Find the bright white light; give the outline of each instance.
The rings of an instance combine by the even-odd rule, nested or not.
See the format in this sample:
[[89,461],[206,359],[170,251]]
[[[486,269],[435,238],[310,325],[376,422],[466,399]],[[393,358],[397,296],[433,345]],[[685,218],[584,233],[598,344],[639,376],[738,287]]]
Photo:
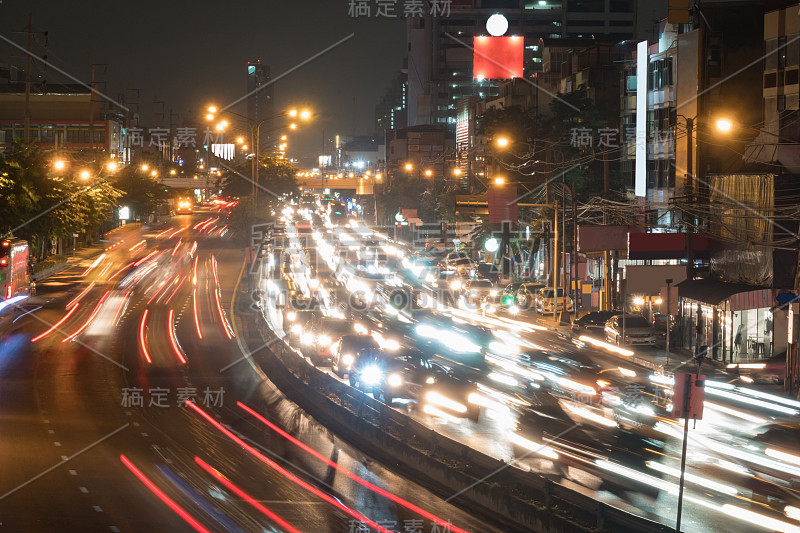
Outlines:
[[341,360],[344,365],[345,366],[349,368],[352,364],[354,362],[354,358],[352,354],[347,354],[343,356]]
[[607,418],[595,413],[584,407],[579,407],[568,404],[564,404],[567,409],[576,415],[586,419],[608,427],[618,427],[618,424],[613,420]]
[[516,433],[511,433],[510,440],[514,443],[535,453],[555,460],[559,459],[559,456],[554,449],[543,444],[540,444],[522,437]]
[[402,385],[403,384],[403,380],[401,375],[397,373],[393,373],[393,374],[388,375],[387,382],[390,387],[398,387]]
[[729,504],[724,504],[721,509],[722,512],[730,516],[733,516],[741,520],[771,531],[785,532],[800,533],[800,527],[781,521],[769,517],[746,509]]
[[444,407],[459,413],[467,413],[467,407],[463,404],[452,400],[435,391],[431,391],[426,394],[425,398],[427,402]]
[[512,377],[505,374],[500,373],[496,372],[490,372],[488,375],[489,379],[509,386],[515,387],[519,385],[518,381]]
[[364,368],[361,373],[361,378],[366,385],[375,385],[380,383],[383,374],[380,368],[373,365],[371,365]]
[[623,375],[627,377],[636,377],[637,373],[634,371],[626,368],[620,367],[618,367],[619,372]]
[[499,243],[497,239],[493,238],[489,238],[485,243],[485,250],[488,252],[493,253],[497,251],[499,247]]
[[765,454],[770,457],[794,464],[800,466],[800,457],[776,450],[768,447],[765,451]]
[[287,320],[291,322],[293,322],[297,317],[296,312],[292,311],[289,311],[286,316]]
[[492,36],[497,37],[504,35],[508,29],[509,25],[508,21],[504,15],[497,13],[489,17],[486,23],[487,32]]
[[[690,473],[685,473],[685,480],[706,488],[730,495],[737,495],[737,490],[730,486],[721,484]],[[652,461],[647,461],[646,464],[649,468],[673,477],[680,478],[680,470],[663,464]]]

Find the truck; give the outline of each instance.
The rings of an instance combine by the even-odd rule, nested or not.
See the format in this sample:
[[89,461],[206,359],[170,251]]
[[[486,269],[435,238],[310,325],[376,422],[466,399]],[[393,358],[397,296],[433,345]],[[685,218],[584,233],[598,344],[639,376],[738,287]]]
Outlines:
[[0,243],[0,303],[19,296],[28,296],[31,292],[31,282],[29,274],[29,246],[27,241],[20,239],[3,239]]

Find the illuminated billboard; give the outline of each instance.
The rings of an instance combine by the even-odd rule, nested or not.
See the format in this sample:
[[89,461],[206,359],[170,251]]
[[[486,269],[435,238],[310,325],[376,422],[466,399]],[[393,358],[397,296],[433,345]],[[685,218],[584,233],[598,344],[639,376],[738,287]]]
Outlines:
[[478,36],[474,38],[473,78],[477,80],[490,79],[507,79],[523,77],[524,38],[519,36],[499,37]]

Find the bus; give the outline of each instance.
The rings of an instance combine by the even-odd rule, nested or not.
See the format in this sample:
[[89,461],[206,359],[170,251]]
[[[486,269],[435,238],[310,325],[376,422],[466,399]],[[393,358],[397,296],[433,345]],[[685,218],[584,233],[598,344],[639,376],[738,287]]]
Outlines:
[[176,214],[191,214],[193,210],[193,200],[189,197],[180,197],[175,200],[175,208]]
[[6,301],[19,296],[29,296],[31,291],[30,279],[28,271],[29,253],[29,247],[27,241],[19,239],[3,239],[0,243],[0,302]]

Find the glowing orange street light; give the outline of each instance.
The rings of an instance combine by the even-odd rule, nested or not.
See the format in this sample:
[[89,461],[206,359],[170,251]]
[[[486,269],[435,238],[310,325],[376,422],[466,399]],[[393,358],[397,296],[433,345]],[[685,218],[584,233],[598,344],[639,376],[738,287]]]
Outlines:
[[504,178],[500,177],[494,179],[494,181],[496,185],[503,185],[505,182]]
[[80,174],[81,179],[86,180],[88,180],[90,177],[90,172],[87,170],[83,170]]
[[413,169],[413,165],[410,163],[406,163],[405,166],[405,170],[407,171],[411,171]]
[[63,160],[56,160],[53,165],[56,170],[62,170],[65,168],[66,164]]
[[504,147],[508,146],[510,140],[504,137],[499,137],[496,142],[499,147]]

